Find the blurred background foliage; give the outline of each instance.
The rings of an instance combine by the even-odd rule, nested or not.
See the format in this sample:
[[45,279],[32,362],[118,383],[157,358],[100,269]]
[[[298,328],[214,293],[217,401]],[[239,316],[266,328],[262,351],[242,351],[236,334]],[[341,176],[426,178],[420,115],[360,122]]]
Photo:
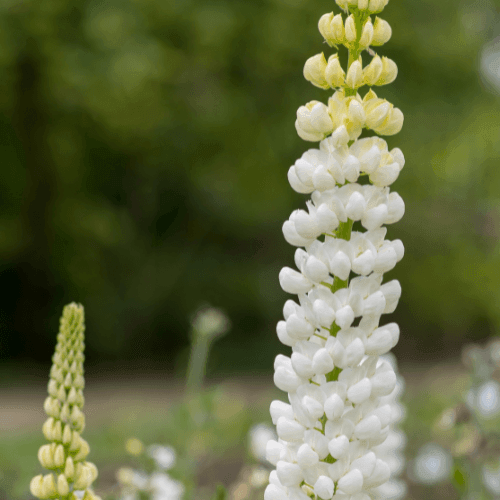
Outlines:
[[[3,294],[0,310],[0,359],[33,359],[48,362],[53,349],[59,311],[71,299],[85,304],[87,320],[87,355],[89,360],[159,359],[171,368],[184,366],[188,350],[189,313],[205,300],[226,310],[233,323],[233,331],[216,345],[208,370],[269,370],[280,348],[274,330],[287,296],[277,283],[280,267],[292,264],[294,250],[284,240],[280,228],[293,209],[304,207],[305,198],[293,192],[286,179],[287,168],[310,146],[297,137],[294,126],[296,108],[313,99],[326,101],[328,94],[309,85],[301,76],[304,60],[326,48],[316,27],[321,14],[338,8],[332,0],[30,0],[3,0],[0,4],[0,228],[0,277]],[[479,69],[483,47],[500,35],[500,3],[496,0],[392,0],[382,17],[393,25],[393,39],[379,51],[397,61],[400,73],[395,83],[378,91],[406,113],[402,133],[388,139],[389,147],[400,147],[406,154],[407,164],[395,186],[408,206],[404,220],[389,229],[389,238],[404,240],[406,258],[386,278],[401,280],[404,295],[394,319],[400,323],[403,334],[395,353],[402,360],[457,355],[463,342],[487,338],[500,327],[500,195],[499,86],[482,81]]]

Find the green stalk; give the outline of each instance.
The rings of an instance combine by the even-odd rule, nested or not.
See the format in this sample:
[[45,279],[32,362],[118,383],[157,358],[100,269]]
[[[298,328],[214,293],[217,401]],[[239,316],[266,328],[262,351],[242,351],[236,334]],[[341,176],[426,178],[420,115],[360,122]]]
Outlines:
[[207,361],[210,344],[210,339],[206,338],[206,336],[195,334],[193,339],[191,351],[188,368],[186,387],[187,392],[191,394],[197,392],[201,389],[206,370]]

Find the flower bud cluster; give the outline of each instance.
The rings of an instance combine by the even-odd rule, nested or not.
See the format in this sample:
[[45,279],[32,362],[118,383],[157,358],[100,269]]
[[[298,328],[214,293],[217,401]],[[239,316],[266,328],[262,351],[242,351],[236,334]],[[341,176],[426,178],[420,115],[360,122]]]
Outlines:
[[387,4],[388,4],[389,0],[336,0],[337,5],[343,9],[347,11],[349,9],[356,8],[362,11],[366,11],[370,13],[377,13],[382,11]]
[[84,403],[83,391],[84,385],[83,368],[84,354],[84,315],[83,306],[73,303],[65,306],[60,322],[60,326],[48,387],[49,396],[45,399],[44,410],[49,417],[43,425],[42,429],[45,437],[50,443],[41,446],[38,452],[38,458],[42,466],[52,472],[45,475],[41,474],[33,478],[30,484],[31,494],[40,499],[56,498],[72,500],[78,498],[74,492],[84,490],[83,500],[100,500],[89,488],[98,475],[97,467],[92,463],[85,460],[90,451],[89,444],[80,436],[85,426],[85,419],[82,410]]
[[404,117],[400,110],[384,99],[378,98],[373,90],[367,93],[363,99],[358,95],[346,97],[344,89],[335,92],[329,100],[327,106],[317,101],[312,101],[298,109],[295,125],[298,135],[304,140],[312,142],[321,141],[331,134],[338,143],[337,137],[343,136],[345,130],[348,135],[348,140],[356,140],[361,134],[363,128],[369,128],[382,135],[394,135],[400,131],[403,125]]

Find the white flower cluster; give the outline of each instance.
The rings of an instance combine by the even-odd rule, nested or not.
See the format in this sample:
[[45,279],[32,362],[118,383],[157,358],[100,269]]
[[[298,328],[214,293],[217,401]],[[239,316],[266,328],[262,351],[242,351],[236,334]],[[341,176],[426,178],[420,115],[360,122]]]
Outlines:
[[[386,229],[381,225],[397,222],[404,214],[404,204],[398,193],[390,193],[388,187],[397,177],[404,164],[404,157],[399,149],[388,151],[386,142],[376,137],[360,140],[348,147],[349,137],[344,128],[322,142],[319,150],[309,150],[288,172],[290,183],[297,192],[312,193],[312,200],[307,203],[308,211],[296,210],[282,228],[287,241],[298,247],[294,258],[299,272],[287,267],[280,272],[280,284],[286,292],[298,295],[299,303],[289,300],[284,307],[285,320],[278,323],[277,332],[281,342],[293,348],[291,357],[280,355],[276,358],[274,380],[277,387],[288,393],[290,404],[275,400],[271,405],[271,416],[277,428],[278,440],[270,440],[267,446],[267,458],[276,468],[271,474],[264,500],[307,500],[310,496],[322,499],[349,500],[367,500],[375,497],[378,488],[389,480],[391,473],[387,452],[395,443],[384,444],[391,433],[391,427],[401,416],[401,410],[392,403],[397,380],[391,362],[379,358],[395,346],[399,338],[399,327],[394,322],[380,326],[381,315],[394,312],[402,290],[397,280],[382,284],[384,273],[392,269],[405,253],[402,241],[385,241]],[[339,225],[360,221],[366,232],[353,231],[349,241],[334,233]],[[363,173],[376,185],[361,185],[356,182]],[[359,276],[346,283],[352,271]]]
[[166,471],[175,466],[176,460],[176,455],[174,449],[168,446],[152,445],[147,450],[149,456],[154,459],[156,466],[156,470],[149,474],[126,467],[120,468],[117,472],[117,479],[120,484],[121,490],[119,497],[120,500],[138,500],[146,496],[152,500],[181,500],[185,492],[184,484],[170,477]]

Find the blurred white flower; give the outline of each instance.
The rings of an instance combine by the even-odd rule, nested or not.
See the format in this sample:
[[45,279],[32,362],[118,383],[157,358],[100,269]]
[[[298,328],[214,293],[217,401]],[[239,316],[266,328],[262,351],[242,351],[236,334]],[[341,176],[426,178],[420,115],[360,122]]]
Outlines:
[[184,493],[184,488],[183,484],[169,477],[167,474],[158,472],[159,473],[153,473],[150,477],[149,485],[152,495],[152,500],[180,500]]
[[480,65],[480,70],[483,80],[491,89],[497,93],[500,93],[500,37],[497,38],[484,46],[481,54]]
[[500,385],[495,380],[490,380],[478,388],[476,399],[475,406],[481,417],[488,419],[497,416],[500,412]]
[[156,462],[159,467],[165,470],[169,470],[174,466],[176,461],[176,457],[175,450],[169,446],[152,445],[148,447],[148,452],[149,456],[153,458]]
[[491,465],[484,465],[482,468],[482,478],[483,482],[486,487],[492,494],[497,496],[500,495],[500,461],[497,461],[496,464]]
[[262,462],[267,463],[266,456],[266,447],[269,440],[277,439],[276,434],[273,428],[265,424],[257,424],[250,429],[249,436],[249,441],[250,451],[253,456],[257,459]]
[[400,479],[392,479],[387,482],[374,489],[375,498],[379,499],[388,500],[399,500],[403,499],[406,495],[407,491],[407,487],[406,482]]
[[230,321],[222,310],[208,306],[206,306],[199,309],[194,315],[191,323],[194,331],[198,335],[211,338],[222,335],[228,331],[230,327]]
[[433,443],[429,443],[421,447],[416,457],[412,463],[408,472],[414,481],[427,484],[433,484],[445,479],[450,475],[452,464],[452,458],[449,453],[438,445]]
[[250,485],[254,488],[260,488],[267,484],[269,480],[269,470],[262,467],[256,467],[252,469],[250,480]]

